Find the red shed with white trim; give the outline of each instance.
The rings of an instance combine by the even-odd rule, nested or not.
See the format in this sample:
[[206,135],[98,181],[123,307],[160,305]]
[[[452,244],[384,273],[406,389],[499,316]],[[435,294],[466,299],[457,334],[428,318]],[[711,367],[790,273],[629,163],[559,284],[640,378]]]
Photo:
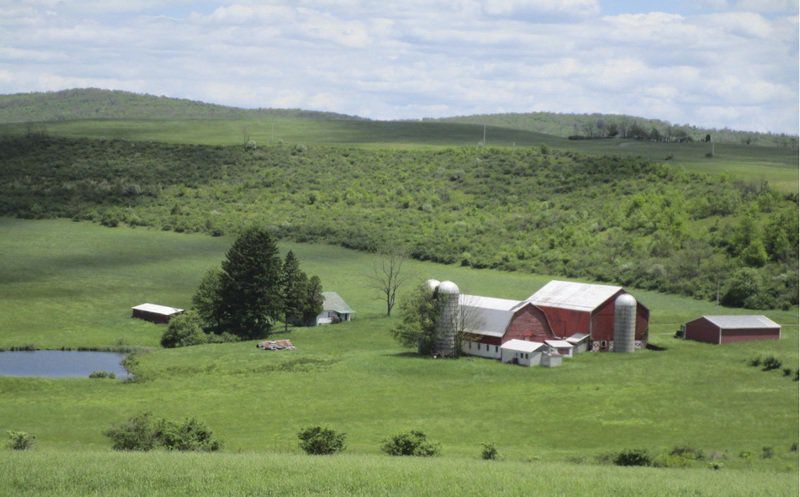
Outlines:
[[687,323],[684,335],[686,339],[715,344],[720,344],[758,340],[776,340],[780,338],[780,325],[762,315],[725,315],[721,316],[703,316]]

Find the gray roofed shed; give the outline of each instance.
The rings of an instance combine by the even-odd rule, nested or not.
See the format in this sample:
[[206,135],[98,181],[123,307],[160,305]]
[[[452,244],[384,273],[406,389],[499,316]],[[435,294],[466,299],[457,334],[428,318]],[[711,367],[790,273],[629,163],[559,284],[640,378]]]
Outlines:
[[333,311],[342,314],[353,314],[355,313],[337,292],[321,292],[324,300],[323,305],[323,311]]
[[780,325],[763,315],[721,315],[717,316],[702,316],[706,319],[717,326],[724,329],[746,329],[769,328],[780,328]]

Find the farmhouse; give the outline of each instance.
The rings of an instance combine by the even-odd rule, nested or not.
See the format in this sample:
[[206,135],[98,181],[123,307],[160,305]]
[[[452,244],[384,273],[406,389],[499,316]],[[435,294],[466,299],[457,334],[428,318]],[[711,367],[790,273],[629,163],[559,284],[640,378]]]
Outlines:
[[344,321],[350,321],[355,313],[337,292],[321,292],[324,300],[322,312],[317,316],[316,321],[317,325],[336,323]]
[[[512,339],[547,344],[550,350],[562,357],[571,357],[576,352],[587,350],[590,343],[593,351],[613,350],[616,297],[628,294],[622,287],[558,281],[553,280],[526,300],[520,301],[462,294],[459,299],[463,332],[462,353],[497,359],[502,357],[501,346]],[[634,347],[641,348],[646,344],[649,318],[649,310],[640,303],[636,303]]]
[[686,322],[684,336],[687,339],[716,344],[721,344],[757,340],[776,340],[780,338],[780,325],[762,315],[724,315],[722,316],[703,316],[687,323]]
[[174,316],[184,312],[183,309],[176,308],[149,303],[145,303],[131,308],[132,310],[132,317],[141,319],[157,323],[168,323],[170,319]]

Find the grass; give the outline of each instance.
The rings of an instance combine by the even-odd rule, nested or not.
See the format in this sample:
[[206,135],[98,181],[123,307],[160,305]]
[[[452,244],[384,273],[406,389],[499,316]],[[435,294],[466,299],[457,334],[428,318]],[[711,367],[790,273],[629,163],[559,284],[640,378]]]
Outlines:
[[[0,347],[32,343],[40,347],[129,345],[149,347],[152,351],[138,355],[139,383],[99,382],[77,379],[0,378],[0,431],[21,430],[35,434],[41,450],[95,451],[110,447],[101,430],[143,410],[174,420],[192,415],[208,423],[230,451],[299,453],[295,433],[305,426],[323,424],[348,433],[348,452],[378,456],[382,439],[408,429],[420,429],[441,444],[445,458],[477,457],[481,442],[493,441],[507,460],[585,461],[608,451],[642,447],[662,453],[681,443],[726,454],[725,468],[796,471],[797,461],[787,448],[798,438],[797,384],[777,372],[762,372],[745,364],[754,356],[774,355],[790,366],[798,364],[797,310],[769,312],[769,316],[784,326],[780,342],[755,342],[721,347],[671,339],[679,324],[701,314],[748,311],[721,310],[706,302],[636,290],[633,294],[651,308],[651,341],[668,348],[663,352],[644,351],[629,355],[583,354],[556,370],[519,368],[475,358],[447,361],[418,358],[399,347],[387,334],[395,319],[386,319],[366,276],[373,256],[326,245],[281,244],[296,251],[306,272],[320,275],[326,289],[338,291],[358,313],[356,320],[338,326],[296,329],[288,335],[299,349],[291,352],[262,352],[249,342],[165,350],[156,347],[164,327],[129,318],[129,306],[148,301],[185,307],[205,269],[221,261],[230,239],[57,221],[0,220]],[[523,299],[550,278],[409,261],[407,271],[412,280],[427,277],[452,280],[471,293]],[[765,445],[776,448],[776,458],[738,458],[743,450],[757,455]]]
[[[288,143],[357,145],[372,148],[430,148],[475,145],[483,140],[483,125],[425,121],[372,121],[317,119],[287,116],[262,119],[152,120],[84,120],[51,122],[38,125],[49,133],[60,136],[153,141],[217,145],[242,144],[245,132],[260,145],[276,144],[279,140]],[[573,141],[551,135],[501,127],[487,127],[487,145],[503,147],[542,145],[596,155],[625,155],[642,156],[653,161],[664,161],[671,156],[669,163],[684,167],[688,170],[726,174],[742,180],[759,183],[765,180],[783,192],[798,192],[798,150],[794,148],[762,147],[733,144],[717,144],[714,158],[708,158],[710,143],[657,143],[618,139]],[[26,124],[1,124],[0,134],[21,134],[27,131]]]
[[518,496],[561,495],[638,497],[644,495],[664,497],[695,495],[711,497],[772,497],[797,495],[797,479],[790,475],[742,470],[710,471],[706,469],[668,470],[566,464],[482,461],[470,459],[417,459],[344,455],[334,456],[311,456],[264,454],[110,454],[106,452],[90,452],[78,454],[52,453],[0,454],[0,493],[20,497],[55,495],[63,497],[94,495],[135,496],[288,496],[390,496],[395,497],[429,495],[444,496],[489,495]]

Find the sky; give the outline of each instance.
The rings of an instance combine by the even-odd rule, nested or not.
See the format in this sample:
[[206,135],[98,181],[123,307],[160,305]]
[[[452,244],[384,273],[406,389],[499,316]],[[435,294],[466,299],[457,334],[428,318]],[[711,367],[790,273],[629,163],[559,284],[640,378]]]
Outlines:
[[0,90],[1,94],[86,87],[126,90],[245,107],[303,108],[352,114],[375,119],[405,119],[491,113],[536,111],[627,114],[710,127],[798,134],[798,0],[605,1],[601,0],[406,0],[402,1],[324,0],[218,2],[178,0],[0,0]]

